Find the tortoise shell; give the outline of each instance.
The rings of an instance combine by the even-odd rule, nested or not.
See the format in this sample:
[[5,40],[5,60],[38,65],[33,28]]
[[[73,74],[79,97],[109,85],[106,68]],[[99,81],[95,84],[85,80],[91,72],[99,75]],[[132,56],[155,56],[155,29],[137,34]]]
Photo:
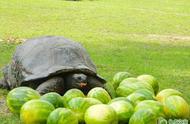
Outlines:
[[27,40],[22,44],[17,47],[12,59],[12,62],[4,68],[4,76],[7,81],[11,87],[14,87],[19,86],[24,82],[28,82],[40,79],[47,78],[50,76],[72,72],[76,72],[88,74],[94,76],[102,81],[102,83],[106,81],[97,75],[96,67],[90,58],[88,53],[87,52],[82,46],[80,43],[71,41],[60,36],[43,36],[45,37],[41,37]]

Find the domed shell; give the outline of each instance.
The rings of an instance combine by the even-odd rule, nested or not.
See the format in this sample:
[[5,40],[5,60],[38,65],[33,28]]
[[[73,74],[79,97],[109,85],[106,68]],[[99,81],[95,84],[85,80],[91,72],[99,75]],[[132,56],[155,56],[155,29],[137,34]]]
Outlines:
[[15,82],[16,81],[15,85],[19,86],[22,82],[26,82],[34,80],[46,78],[49,76],[71,72],[80,72],[94,76],[98,78],[103,82],[105,82],[106,81],[97,75],[96,67],[91,60],[87,52],[82,46],[80,43],[71,41],[60,36],[43,36],[45,37],[41,37],[27,40],[22,44],[16,48],[16,51],[13,57],[11,64],[4,69],[4,74],[6,78],[7,76],[8,83],[11,83],[11,81]]

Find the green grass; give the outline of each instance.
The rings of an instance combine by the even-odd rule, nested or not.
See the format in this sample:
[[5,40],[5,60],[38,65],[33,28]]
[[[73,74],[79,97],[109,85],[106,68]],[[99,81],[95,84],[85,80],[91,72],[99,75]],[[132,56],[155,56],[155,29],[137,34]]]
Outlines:
[[[154,75],[159,81],[161,89],[168,88],[173,88],[183,92],[189,104],[190,102],[190,97],[189,93],[190,89],[190,68],[189,64],[190,60],[190,9],[190,2],[187,0],[131,0],[109,0],[83,1],[77,2],[57,0],[30,0],[19,2],[16,0],[11,0],[7,1],[0,1],[0,38],[11,43],[0,42],[0,67],[2,67],[8,63],[11,59],[12,54],[17,45],[13,41],[23,39],[45,35],[60,35],[81,42],[90,54],[91,57],[97,66],[98,72],[110,82],[114,74],[119,71],[128,71],[136,75],[138,75],[146,73]],[[6,106],[5,105],[0,110],[0,120],[2,124],[18,124],[18,116],[13,115],[8,112]],[[2,102],[8,92],[5,90],[0,90],[0,99]]]

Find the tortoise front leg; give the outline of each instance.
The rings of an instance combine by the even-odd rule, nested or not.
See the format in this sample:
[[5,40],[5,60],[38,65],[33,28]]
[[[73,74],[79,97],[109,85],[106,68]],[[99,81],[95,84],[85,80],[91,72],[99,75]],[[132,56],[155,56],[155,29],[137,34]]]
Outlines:
[[64,79],[61,77],[54,77],[44,82],[38,86],[36,90],[41,94],[44,94],[50,92],[56,92],[60,94],[63,94],[64,92]]
[[9,85],[8,84],[5,80],[4,78],[2,79],[0,79],[0,88],[6,89],[10,89]]

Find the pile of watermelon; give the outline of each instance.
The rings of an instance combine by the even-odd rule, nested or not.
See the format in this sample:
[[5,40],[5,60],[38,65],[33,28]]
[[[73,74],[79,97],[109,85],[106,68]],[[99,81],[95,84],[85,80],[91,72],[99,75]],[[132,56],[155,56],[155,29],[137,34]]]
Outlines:
[[23,124],[157,124],[158,120],[163,119],[189,119],[190,115],[190,110],[189,106],[182,93],[177,90],[173,89],[165,89],[159,92],[159,86],[156,78],[151,75],[142,75],[135,77],[131,74],[127,72],[119,72],[113,76],[112,86],[117,97],[113,98],[110,95],[106,90],[100,87],[97,87],[90,90],[87,95],[84,95],[83,92],[78,89],[70,89],[62,96],[54,92],[47,93],[42,96],[36,91],[28,87],[19,87],[12,90],[8,93],[7,98],[7,106],[11,112],[20,114],[20,119]]

